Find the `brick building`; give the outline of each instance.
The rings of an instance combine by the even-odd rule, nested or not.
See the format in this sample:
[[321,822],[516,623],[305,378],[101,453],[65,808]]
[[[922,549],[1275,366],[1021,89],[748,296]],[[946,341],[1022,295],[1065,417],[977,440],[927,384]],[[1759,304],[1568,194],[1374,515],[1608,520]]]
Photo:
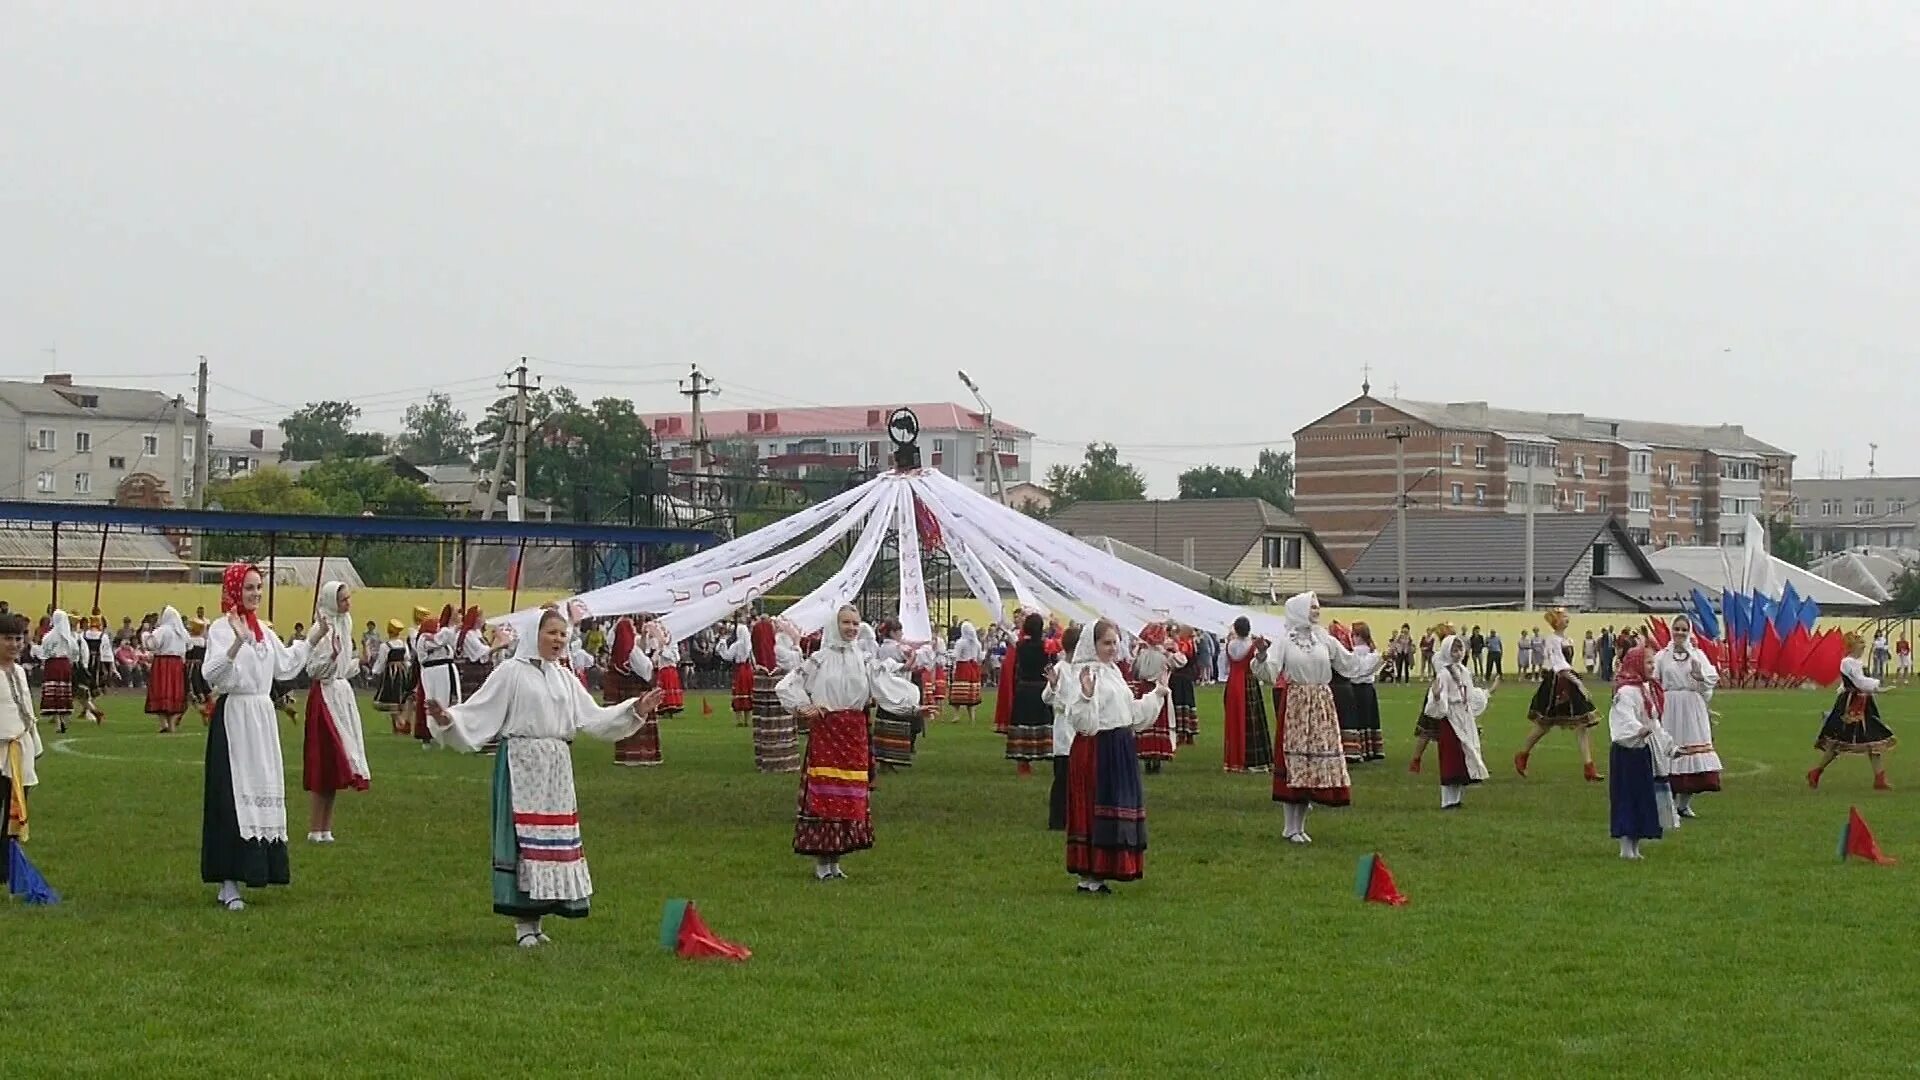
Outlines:
[[1619,515],[1633,541],[1651,547],[1740,544],[1738,524],[1721,531],[1721,519],[1737,523],[1749,512],[1766,518],[1789,510],[1793,455],[1748,435],[1740,425],[1700,426],[1503,409],[1480,402],[1433,403],[1375,396],[1363,394],[1295,432],[1295,508],[1343,567],[1350,566],[1393,516],[1395,493],[1403,488],[1395,464],[1395,433],[1405,434],[1405,490],[1420,509],[1465,513],[1524,513],[1531,496],[1537,513],[1605,513]]

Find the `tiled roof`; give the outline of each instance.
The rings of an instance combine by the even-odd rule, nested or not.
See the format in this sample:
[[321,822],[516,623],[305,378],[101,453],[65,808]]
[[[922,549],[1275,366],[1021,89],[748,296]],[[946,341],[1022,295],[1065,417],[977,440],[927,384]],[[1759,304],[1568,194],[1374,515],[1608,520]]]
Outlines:
[[1787,451],[1747,435],[1740,425],[1692,425],[1609,418],[1576,413],[1549,413],[1493,407],[1483,402],[1438,403],[1383,397],[1381,403],[1444,430],[1528,433],[1600,442],[1617,441],[1667,447],[1783,454]]
[[[813,408],[804,407],[746,410],[703,410],[703,421],[712,440],[752,436],[787,437],[863,435],[873,440],[886,441],[886,417],[901,404],[887,404]],[[914,412],[923,431],[985,431],[983,414],[951,402],[905,404]],[[645,413],[639,418],[651,428],[657,418],[678,418],[683,426],[683,434],[690,432],[690,413]],[[1032,434],[996,416],[995,431],[1013,438]],[[768,417],[773,418],[773,428],[764,427]],[[868,422],[877,413],[878,423]]]
[[[1524,594],[1526,517],[1506,514],[1425,513],[1408,515],[1407,578],[1411,590],[1427,595],[1454,593],[1463,595]],[[1657,573],[1611,514],[1537,514],[1534,527],[1534,582],[1536,593],[1560,592],[1569,574],[1604,532],[1613,534],[1613,550],[1632,563],[1642,580],[1656,580]],[[1397,521],[1392,518],[1346,573],[1354,591],[1379,595],[1398,588]]]
[[[157,422],[171,419],[172,396],[152,390],[78,385],[70,386],[0,380],[0,402],[25,415],[81,419],[96,418],[134,421],[147,420]],[[90,409],[77,403],[82,394],[96,398],[98,404]]]
[[1258,498],[1217,499],[1078,502],[1048,517],[1049,525],[1074,535],[1107,537],[1178,563],[1184,559],[1187,540],[1193,540],[1193,568],[1212,577],[1226,579],[1268,531],[1305,535],[1338,578],[1339,572],[1310,527],[1298,518]]

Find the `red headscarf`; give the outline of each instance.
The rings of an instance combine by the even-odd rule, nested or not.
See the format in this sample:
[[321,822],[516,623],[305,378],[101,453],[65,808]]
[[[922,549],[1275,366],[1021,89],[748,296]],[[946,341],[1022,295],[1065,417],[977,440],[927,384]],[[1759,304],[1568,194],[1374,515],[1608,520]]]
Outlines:
[[477,605],[469,607],[465,613],[462,623],[462,630],[471,631],[479,628],[483,616],[482,609]]
[[456,613],[452,603],[444,604],[438,621],[441,627],[451,627],[455,625]]
[[1166,633],[1164,625],[1159,623],[1150,623],[1140,632],[1140,640],[1151,647],[1159,647],[1166,643]]
[[250,563],[238,562],[229,565],[223,572],[221,606],[222,613],[240,612],[257,641],[264,640],[264,632],[253,609],[244,607],[242,590],[248,574],[258,572],[258,568]]
[[616,622],[611,649],[611,664],[614,669],[623,673],[630,670],[627,665],[637,641],[636,628],[630,618],[622,617]]
[[1657,716],[1663,712],[1664,698],[1663,688],[1653,681],[1652,654],[1645,646],[1636,645],[1626,653],[1617,670],[1614,683],[1616,694],[1622,686],[1640,686],[1648,700],[1650,712]]
[[1348,627],[1335,620],[1329,627],[1329,635],[1350,651],[1353,647],[1353,636]]

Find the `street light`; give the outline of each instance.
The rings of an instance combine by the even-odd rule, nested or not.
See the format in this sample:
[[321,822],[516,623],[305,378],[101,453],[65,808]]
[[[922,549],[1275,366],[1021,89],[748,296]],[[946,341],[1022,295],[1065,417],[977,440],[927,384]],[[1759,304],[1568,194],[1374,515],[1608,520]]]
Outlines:
[[994,430],[992,409],[983,396],[978,386],[962,368],[957,373],[960,380],[972,394],[982,410],[986,436],[990,475],[995,487],[997,497],[1003,505],[1007,504],[1006,490],[1000,464]]

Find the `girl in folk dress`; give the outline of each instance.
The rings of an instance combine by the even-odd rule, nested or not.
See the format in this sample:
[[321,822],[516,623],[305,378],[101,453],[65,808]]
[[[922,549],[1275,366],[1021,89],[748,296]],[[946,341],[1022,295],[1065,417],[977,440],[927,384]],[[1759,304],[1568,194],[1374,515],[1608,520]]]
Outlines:
[[734,665],[731,689],[731,707],[737,726],[750,726],[754,709],[754,670],[751,628],[744,617],[736,625],[733,640],[718,647],[716,651],[720,658]]
[[1005,644],[997,672],[996,685],[995,716],[994,721],[996,734],[1007,735],[1011,723],[1017,687],[1016,662],[1019,640],[1024,640],[1028,616],[1021,611],[1015,610],[1016,626],[1020,627],[1016,640]]
[[69,616],[64,610],[55,610],[51,615],[49,627],[39,643],[38,653],[42,663],[42,676],[40,714],[55,720],[60,733],[66,733],[75,700],[75,675],[83,654],[84,646],[72,628]]
[[1177,745],[1195,745],[1198,731],[1196,686],[1198,680],[1206,676],[1192,627],[1170,625],[1172,632],[1171,649],[1180,657],[1168,676]]
[[203,704],[211,700],[211,692],[204,679],[203,666],[206,653],[206,633],[208,624],[206,620],[197,617],[187,622],[188,638],[188,647],[184,657],[184,665],[189,704]]
[[[1376,672],[1351,679],[1354,705],[1353,741],[1344,746],[1349,760],[1354,760],[1357,751],[1358,760],[1365,762],[1384,760],[1385,755],[1376,684],[1377,668]],[[1378,655],[1368,625],[1357,621],[1352,628],[1353,650],[1362,660],[1385,666],[1373,659]],[[1343,740],[1347,738],[1347,732],[1343,730]]]
[[1468,645],[1456,635],[1442,639],[1437,654],[1438,670],[1426,698],[1423,714],[1435,718],[1440,764],[1441,807],[1444,811],[1462,808],[1465,787],[1486,781],[1488,774],[1482,755],[1477,721],[1486,709],[1493,687],[1484,690],[1475,686],[1468,664]]
[[492,888],[494,912],[514,920],[516,942],[526,949],[549,943],[542,925],[544,917],[584,918],[589,914],[592,883],[583,847],[570,750],[571,741],[581,733],[609,741],[627,737],[659,705],[657,689],[631,701],[598,706],[567,665],[571,631],[566,615],[548,609],[514,658],[501,663],[480,688],[460,705],[450,707],[433,698],[428,705],[436,738],[456,750],[477,752],[496,739],[503,744],[494,761],[492,799]]
[[1350,804],[1350,780],[1343,752],[1331,681],[1336,669],[1349,677],[1378,671],[1378,657],[1363,662],[1319,625],[1321,605],[1310,591],[1289,599],[1284,607],[1288,634],[1280,641],[1269,643],[1265,656],[1254,668],[1261,679],[1286,685],[1286,706],[1280,725],[1282,753],[1275,759],[1273,799],[1285,805],[1284,837],[1295,845],[1312,843],[1304,827],[1310,805],[1345,806]]
[[820,650],[782,678],[777,688],[782,708],[807,715],[810,731],[799,793],[793,847],[794,853],[815,858],[815,879],[825,882],[847,878],[839,860],[849,853],[873,847],[874,837],[870,808],[872,758],[866,707],[874,700],[874,663],[856,646],[861,620],[855,607],[841,606]]
[[908,670],[894,659],[872,661],[875,712],[872,722],[872,754],[878,766],[890,772],[912,765],[915,749],[915,733],[925,706],[923,691],[908,675]]
[[950,702],[956,713],[963,712],[968,721],[974,720],[974,711],[982,701],[982,667],[984,652],[975,627],[971,622],[962,622],[960,636],[953,649],[954,668],[951,683]]
[[1585,777],[1590,783],[1602,780],[1595,766],[1591,744],[1591,730],[1596,724],[1594,704],[1585,691],[1568,658],[1569,646],[1564,636],[1569,619],[1563,608],[1547,612],[1546,619],[1555,634],[1545,638],[1534,634],[1534,657],[1542,673],[1540,686],[1533,697],[1529,710],[1532,729],[1521,751],[1514,758],[1515,769],[1524,778],[1527,774],[1531,751],[1550,729],[1570,728],[1575,731],[1583,761]]
[[413,668],[405,635],[405,625],[400,619],[390,619],[387,625],[388,638],[381,650],[379,676],[374,698],[377,709],[390,714],[392,731],[396,734],[411,734],[411,721],[407,715],[414,695]]
[[1006,757],[1018,763],[1017,773],[1022,776],[1031,775],[1033,761],[1051,759],[1054,713],[1044,697],[1049,661],[1044,640],[1045,622],[1036,612],[1027,616],[1019,643],[1015,646],[1011,712],[1006,739]]
[[[1427,707],[1428,701],[1424,699],[1415,727],[1415,746],[1408,772],[1416,774],[1422,773],[1424,755],[1429,744],[1438,739],[1443,717],[1437,714],[1429,716]],[[1441,640],[1457,635],[1456,627],[1450,622],[1442,622],[1428,632]],[[1497,666],[1490,651],[1487,665],[1488,671],[1494,671]],[[1497,680],[1498,675],[1496,670],[1493,677]],[[1497,630],[1493,638],[1497,641]]]
[[[657,686],[659,672],[654,659],[666,631],[657,620],[647,620],[633,640],[628,641],[622,662],[621,631],[616,627],[616,641],[608,666],[608,676],[612,675],[615,668],[623,668],[629,685],[628,697],[638,696]],[[660,712],[656,712],[644,719],[634,734],[615,743],[614,760],[617,765],[648,767],[659,766],[663,760],[659,723]],[[603,701],[612,699],[603,691]],[[662,688],[661,698],[664,703],[666,691]],[[627,634],[633,634],[630,625]]]
[[1650,684],[1653,676],[1647,650],[1636,645],[1620,661],[1616,674],[1609,721],[1611,739],[1609,792],[1611,812],[1611,835],[1619,840],[1622,859],[1641,860],[1640,842],[1663,837],[1656,787],[1663,782],[1655,760],[1656,746],[1661,744],[1659,719],[1653,706]]
[[245,909],[239,888],[289,884],[284,764],[271,694],[275,680],[293,680],[305,667],[310,646],[303,638],[287,646],[255,614],[263,591],[261,573],[249,564],[239,563],[227,567],[222,582],[222,619],[209,627],[205,675],[216,696],[206,747],[201,864],[202,882],[221,885],[216,901],[231,912]]
[[[28,795],[37,785],[37,760],[45,752],[23,663],[29,650],[27,618],[14,613],[0,614],[0,681],[5,683],[5,692],[0,695],[0,849],[4,849],[8,840],[24,844],[30,839]],[[10,869],[0,871],[0,879],[10,887],[20,884],[11,881]]]
[[1116,665],[1123,651],[1117,626],[1103,618],[1078,640],[1069,671],[1063,675],[1056,665],[1054,698],[1064,701],[1074,739],[1070,755],[1067,818],[1067,871],[1078,876],[1079,892],[1103,895],[1112,891],[1106,882],[1139,880],[1144,874],[1147,827],[1136,734],[1165,720],[1171,700],[1164,670],[1146,695],[1138,698]]
[[[456,705],[461,699],[458,671],[453,652],[455,630],[434,619],[427,619],[413,642],[424,708],[426,703],[437,702],[444,706]],[[432,714],[430,709],[416,721],[415,735],[424,747],[432,747],[432,726],[424,721]]]
[[170,733],[178,730],[180,720],[187,707],[187,687],[185,657],[189,646],[189,637],[178,612],[173,606],[167,606],[160,615],[158,625],[146,634],[144,643],[153,656],[151,672],[148,682],[145,712],[160,719],[160,733]]
[[321,587],[313,628],[308,632],[309,656],[305,667],[310,680],[307,699],[303,761],[303,787],[310,795],[310,843],[333,843],[332,819],[336,794],[342,790],[369,790],[370,775],[358,702],[352,681],[361,669],[352,639],[351,588],[336,580]]
[[1269,734],[1264,692],[1252,672],[1258,641],[1252,637],[1250,621],[1243,615],[1233,623],[1233,633],[1223,649],[1229,666],[1224,693],[1224,770],[1231,773],[1264,772],[1273,766],[1273,747]]
[[1866,754],[1874,772],[1876,790],[1890,790],[1881,755],[1896,744],[1896,738],[1881,718],[1876,698],[1894,689],[1866,674],[1862,658],[1867,643],[1859,634],[1849,633],[1845,639],[1848,655],[1840,664],[1841,689],[1816,741],[1815,748],[1823,753],[1822,761],[1806,775],[1809,787],[1817,789],[1825,769],[1841,754]]
[[654,669],[654,683],[662,692],[662,701],[656,715],[659,719],[676,716],[685,709],[684,683],[680,669],[681,657],[678,645],[672,641],[663,623],[649,622],[647,640]]
[[1721,761],[1713,744],[1711,715],[1708,706],[1718,682],[1717,669],[1693,644],[1690,620],[1683,614],[1672,619],[1672,639],[1668,648],[1660,650],[1654,662],[1654,682],[1663,690],[1662,724],[1677,743],[1668,778],[1679,818],[1698,817],[1691,807],[1695,794],[1721,791]]
[[[1156,686],[1169,683],[1177,663],[1184,663],[1184,657],[1170,649],[1165,628],[1162,624],[1151,624],[1142,630],[1140,642],[1133,659],[1130,682],[1136,697],[1144,697],[1152,693]],[[1136,741],[1138,755],[1148,774],[1158,774],[1166,761],[1172,760],[1176,754],[1172,720],[1171,691],[1165,697],[1166,706],[1148,729],[1142,732]]]
[[[1342,748],[1349,765],[1359,764],[1363,759],[1356,696],[1352,680],[1336,669],[1330,683],[1341,734]],[[1351,652],[1355,643],[1351,630],[1336,620],[1328,628],[1329,634]]]
[[[1067,714],[1068,686],[1062,680],[1064,665],[1056,664],[1050,673],[1046,698],[1055,715],[1053,731],[1053,776],[1050,790],[1048,827],[1050,831],[1066,830],[1071,766],[1071,754],[1075,735]],[[1067,628],[1062,635],[1062,652],[1071,658],[1076,652],[1085,628],[1077,624]]]
[[[622,617],[616,621],[600,678],[600,695],[603,703],[612,704],[634,698],[651,688],[652,670],[651,661],[639,644],[639,634],[631,617]],[[645,754],[637,732],[614,743],[613,761],[618,766],[634,766],[658,763],[657,755]]]

